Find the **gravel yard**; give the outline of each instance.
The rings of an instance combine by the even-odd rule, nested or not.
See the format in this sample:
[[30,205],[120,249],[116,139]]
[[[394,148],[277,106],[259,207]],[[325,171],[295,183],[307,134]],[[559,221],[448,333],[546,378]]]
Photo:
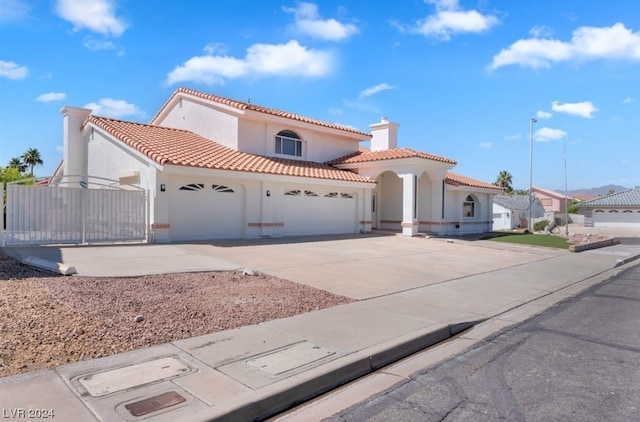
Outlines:
[[57,276],[24,265],[9,257],[0,250],[0,377],[87,359],[110,355],[184,338],[225,330],[329,307],[354,300],[264,274],[250,275],[234,272],[185,273],[127,278],[98,278]]

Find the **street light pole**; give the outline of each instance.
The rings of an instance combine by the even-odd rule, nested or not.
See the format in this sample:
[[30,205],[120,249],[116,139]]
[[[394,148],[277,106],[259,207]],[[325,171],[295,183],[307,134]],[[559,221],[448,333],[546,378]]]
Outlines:
[[565,224],[566,222],[565,235],[569,236],[568,235],[569,233],[568,224],[569,226],[568,215],[568,195],[567,172],[567,165],[566,146],[566,142],[564,145],[563,143],[564,161],[565,184],[565,197],[564,201],[565,203]]
[[529,208],[528,231],[533,234],[532,213],[532,177],[533,143],[533,125],[538,121],[534,118],[531,118],[530,129],[530,149],[529,172]]

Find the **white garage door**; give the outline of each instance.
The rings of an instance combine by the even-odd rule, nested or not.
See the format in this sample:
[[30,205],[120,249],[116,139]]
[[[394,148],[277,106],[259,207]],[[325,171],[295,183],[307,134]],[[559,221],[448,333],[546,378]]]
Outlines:
[[640,227],[640,210],[634,209],[597,209],[592,212],[593,224],[597,227]]
[[173,241],[220,239],[239,238],[243,237],[243,227],[245,211],[241,187],[222,182],[185,180],[181,179],[173,182],[170,201],[170,236]]
[[356,219],[356,195],[351,192],[332,191],[322,192],[312,189],[296,189],[285,190],[283,201],[284,231],[285,235],[334,234],[357,233],[358,225]]

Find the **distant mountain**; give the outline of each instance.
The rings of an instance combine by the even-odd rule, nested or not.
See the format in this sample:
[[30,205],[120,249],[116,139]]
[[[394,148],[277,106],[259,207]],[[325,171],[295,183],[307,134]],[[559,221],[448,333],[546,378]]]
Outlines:
[[[619,192],[624,191],[630,189],[619,185],[606,185],[605,186],[585,189],[568,190],[568,196],[581,195],[606,195],[609,191]],[[563,190],[556,190],[559,192],[563,192]]]

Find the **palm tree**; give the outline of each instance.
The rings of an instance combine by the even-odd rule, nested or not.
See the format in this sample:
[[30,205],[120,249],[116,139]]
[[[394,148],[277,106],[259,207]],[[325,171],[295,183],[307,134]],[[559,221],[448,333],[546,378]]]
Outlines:
[[511,186],[513,177],[508,171],[504,170],[499,173],[497,177],[496,182],[494,182],[495,185],[504,188],[507,192],[511,192],[513,190]]
[[35,148],[31,148],[23,154],[22,159],[23,162],[30,167],[30,175],[33,176],[33,170],[36,165],[42,165],[43,161],[38,150]]
[[19,172],[21,173],[25,172],[27,167],[20,157],[13,157],[9,162],[7,167],[18,169]]

